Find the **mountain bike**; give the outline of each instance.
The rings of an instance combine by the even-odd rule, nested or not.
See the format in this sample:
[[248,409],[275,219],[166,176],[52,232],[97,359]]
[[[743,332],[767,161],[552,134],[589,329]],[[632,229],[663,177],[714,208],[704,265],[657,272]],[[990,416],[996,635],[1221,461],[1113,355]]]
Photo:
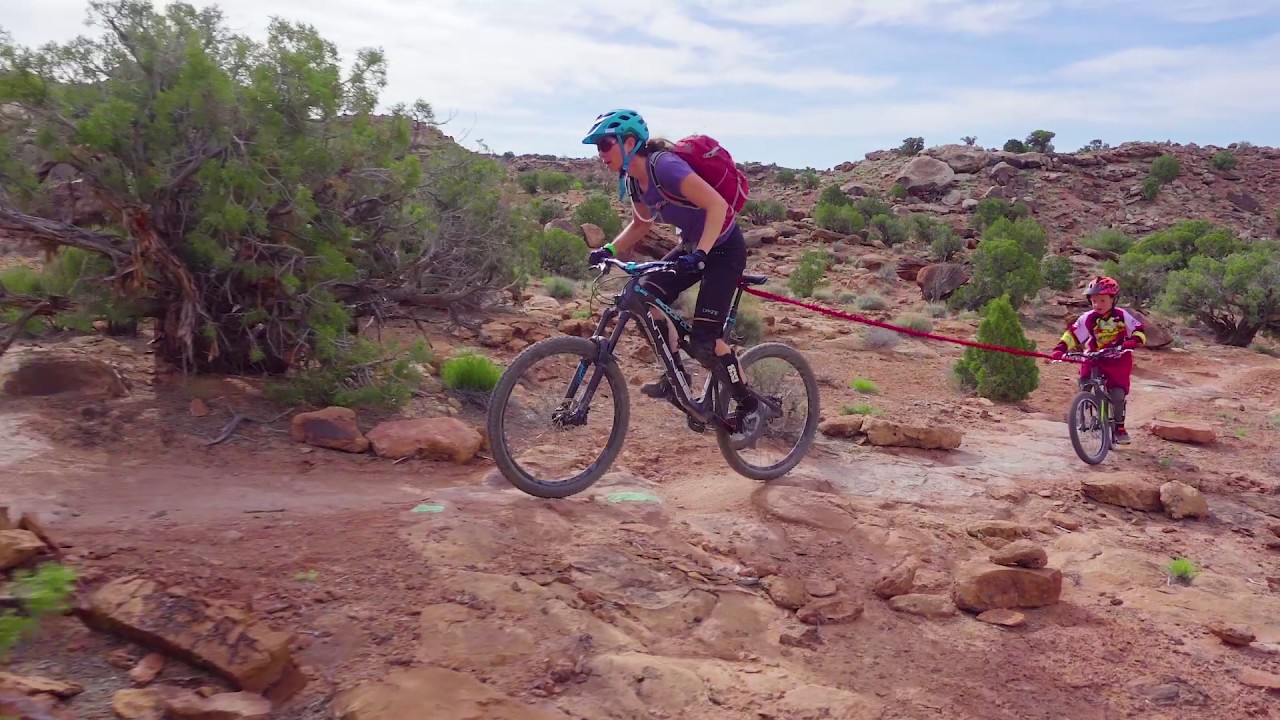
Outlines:
[[[1079,379],[1079,391],[1073,398],[1069,407],[1068,419],[1071,442],[1076,453],[1086,464],[1095,465],[1101,463],[1112,447],[1116,425],[1111,401],[1104,378],[1098,368],[1097,363],[1092,363],[1088,375]],[[1068,353],[1063,357],[1080,359],[1088,363],[1098,359],[1115,358],[1133,351],[1127,349],[1119,350],[1109,348],[1098,351]],[[1097,433],[1097,450],[1093,452],[1086,450],[1082,433]]]
[[[819,392],[816,377],[804,355],[780,341],[754,345],[738,356],[744,379],[759,404],[756,411],[740,419],[730,415],[731,393],[710,371],[698,395],[677,369],[666,331],[650,313],[656,307],[675,329],[675,352],[683,351],[691,356],[692,326],[678,312],[649,292],[639,281],[650,273],[676,272],[674,261],[625,262],[610,258],[594,266],[600,273],[595,280],[596,285],[616,266],[630,277],[602,312],[591,337],[557,336],[534,343],[518,354],[504,372],[492,394],[487,421],[488,436],[495,463],[509,483],[532,496],[558,499],[584,491],[608,472],[622,449],[630,418],[629,392],[615,351],[628,323],[635,321],[652,353],[660,360],[674,392],[669,402],[686,415],[688,427],[700,434],[713,427],[721,454],[737,474],[765,482],[786,474],[802,460],[812,445],[819,417]],[[739,344],[734,330],[744,287],[767,283],[766,275],[742,275],[721,335],[727,344]],[[555,437],[525,453],[515,451],[511,444],[532,434],[519,428],[521,420],[549,423]],[[748,452],[773,448],[775,443],[764,436],[774,432],[794,443],[779,461],[757,465],[745,456]],[[601,451],[593,456],[583,447],[594,438],[589,426],[594,414],[608,413],[613,423]],[[554,383],[547,372],[533,371],[540,361],[566,358],[573,372],[565,387]],[[804,390],[793,394],[778,393],[771,385],[787,367],[797,372]],[[563,477],[546,477],[571,460],[584,460],[587,468]],[[546,408],[538,408],[529,396],[545,388],[554,393]],[[793,408],[793,399],[807,403],[802,415]],[[763,377],[749,380],[753,369],[762,371]],[[798,427],[790,432],[782,429],[797,420]],[[777,372],[768,371],[775,361],[783,367]],[[611,401],[612,411],[599,407]]]

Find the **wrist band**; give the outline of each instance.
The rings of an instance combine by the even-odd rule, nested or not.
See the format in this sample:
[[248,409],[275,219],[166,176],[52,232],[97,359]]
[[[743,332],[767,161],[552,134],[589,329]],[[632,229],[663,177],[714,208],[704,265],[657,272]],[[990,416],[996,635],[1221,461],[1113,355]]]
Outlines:
[[615,246],[613,242],[609,242],[602,247],[610,251],[611,255],[617,257],[617,251]]

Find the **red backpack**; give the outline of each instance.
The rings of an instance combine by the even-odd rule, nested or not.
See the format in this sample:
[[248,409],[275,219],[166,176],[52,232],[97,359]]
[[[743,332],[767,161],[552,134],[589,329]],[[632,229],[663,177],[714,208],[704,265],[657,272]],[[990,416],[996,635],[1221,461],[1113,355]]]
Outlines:
[[[688,136],[676,142],[671,151],[683,159],[698,175],[710,185],[728,202],[730,210],[722,227],[726,229],[745,204],[749,195],[749,182],[744,173],[738,168],[729,152],[710,136],[698,134]],[[656,159],[656,154],[650,157],[650,176],[654,184],[669,201],[687,207],[697,207],[676,193],[668,192],[658,183],[657,174],[652,171],[652,164]]]

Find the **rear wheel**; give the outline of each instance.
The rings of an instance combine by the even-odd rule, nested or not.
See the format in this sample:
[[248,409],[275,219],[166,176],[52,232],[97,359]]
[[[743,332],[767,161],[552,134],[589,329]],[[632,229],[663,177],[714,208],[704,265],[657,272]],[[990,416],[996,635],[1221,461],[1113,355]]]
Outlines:
[[[775,479],[787,473],[801,461],[812,445],[819,419],[819,389],[815,374],[803,354],[788,345],[772,342],[753,346],[738,357],[746,384],[760,396],[760,410],[747,419],[741,432],[730,433],[717,423],[717,439],[720,450],[730,467],[743,476],[764,481]],[[717,388],[715,411],[723,415],[731,401],[725,388]]]
[[1095,465],[1101,463],[1105,458],[1111,446],[1110,426],[1105,417],[1106,401],[1101,401],[1096,394],[1090,391],[1081,391],[1073,398],[1069,410],[1068,419],[1071,442],[1076,453],[1086,464]]
[[[629,396],[624,376],[614,360],[598,361],[598,345],[586,338],[564,336],[545,339],[526,348],[510,363],[493,392],[486,426],[495,463],[505,478],[520,490],[540,498],[562,498],[584,491],[608,471],[622,449],[629,420]],[[601,375],[592,398],[584,405],[583,396],[597,372]]]

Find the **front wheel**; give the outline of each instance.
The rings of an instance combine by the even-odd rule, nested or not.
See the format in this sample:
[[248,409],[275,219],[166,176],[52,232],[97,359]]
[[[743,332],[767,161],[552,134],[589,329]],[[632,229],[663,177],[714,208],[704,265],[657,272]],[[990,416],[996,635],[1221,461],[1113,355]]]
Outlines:
[[[781,477],[795,467],[807,453],[814,439],[820,415],[818,382],[810,364],[800,352],[783,343],[771,342],[753,346],[738,357],[746,383],[760,398],[760,410],[748,419],[740,433],[731,433],[717,424],[717,439],[720,450],[727,462],[737,473],[756,480],[767,481]],[[728,403],[727,389],[717,387],[717,412],[723,414]],[[781,453],[781,459],[768,459],[773,453]]]
[[[608,471],[622,449],[629,420],[629,395],[624,376],[614,360],[601,358],[594,340],[561,335],[531,345],[514,358],[493,391],[486,425],[495,463],[505,478],[523,492],[541,498],[563,498],[587,489]],[[586,467],[576,471],[572,469],[576,462]]]
[[1104,460],[1111,446],[1110,426],[1105,415],[1106,403],[1099,400],[1096,394],[1090,391],[1082,391],[1077,393],[1071,402],[1068,415],[1070,438],[1076,454],[1087,464],[1096,465]]

